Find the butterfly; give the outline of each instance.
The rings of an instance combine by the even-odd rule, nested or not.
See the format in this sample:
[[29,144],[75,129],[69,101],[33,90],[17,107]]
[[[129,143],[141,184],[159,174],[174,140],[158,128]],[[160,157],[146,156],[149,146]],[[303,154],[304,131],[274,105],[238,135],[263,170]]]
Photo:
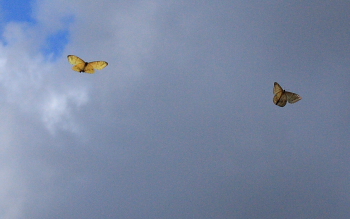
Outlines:
[[69,62],[73,65],[74,65],[72,68],[73,70],[81,73],[82,72],[88,73],[92,74],[95,73],[95,69],[101,70],[101,69],[105,68],[108,64],[108,63],[104,61],[100,61],[86,62],[80,58],[74,55],[68,55],[67,57]]
[[274,104],[278,106],[283,107],[286,105],[287,101],[292,104],[297,102],[302,99],[302,97],[295,93],[290,92],[283,90],[281,86],[276,82],[274,82],[274,87],[273,92],[275,95],[273,99]]

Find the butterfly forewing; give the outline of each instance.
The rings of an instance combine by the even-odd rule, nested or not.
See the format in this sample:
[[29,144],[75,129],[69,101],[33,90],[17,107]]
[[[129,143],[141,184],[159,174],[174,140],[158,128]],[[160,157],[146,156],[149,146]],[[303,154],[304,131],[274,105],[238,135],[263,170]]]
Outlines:
[[85,63],[85,61],[78,57],[74,55],[68,55],[67,57],[69,62],[73,65],[76,65],[81,63]]
[[277,82],[274,82],[274,86],[273,93],[275,94],[279,93],[283,93],[284,90],[282,88]]
[[273,99],[274,104],[282,107],[286,105],[287,99],[284,93],[284,91],[280,85],[276,82],[275,81],[274,86],[273,92],[275,95]]
[[101,69],[105,68],[108,64],[107,62],[103,61],[92,61],[94,62],[90,62],[89,65],[90,65],[95,69],[101,70]]

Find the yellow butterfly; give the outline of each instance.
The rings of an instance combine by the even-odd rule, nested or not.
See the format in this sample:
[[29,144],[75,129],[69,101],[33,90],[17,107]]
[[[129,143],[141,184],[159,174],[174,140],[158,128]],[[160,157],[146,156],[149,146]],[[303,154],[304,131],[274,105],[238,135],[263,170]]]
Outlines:
[[82,72],[88,73],[92,74],[95,73],[95,69],[101,70],[101,69],[105,68],[108,64],[108,63],[104,61],[100,61],[86,62],[80,58],[74,55],[68,55],[67,57],[69,62],[73,65],[74,65],[72,68],[73,70],[81,73]]
[[274,104],[278,106],[283,107],[286,105],[287,101],[292,104],[297,102],[302,99],[302,97],[295,93],[290,92],[283,90],[281,86],[276,82],[274,82],[274,87],[273,92],[275,95],[273,99]]

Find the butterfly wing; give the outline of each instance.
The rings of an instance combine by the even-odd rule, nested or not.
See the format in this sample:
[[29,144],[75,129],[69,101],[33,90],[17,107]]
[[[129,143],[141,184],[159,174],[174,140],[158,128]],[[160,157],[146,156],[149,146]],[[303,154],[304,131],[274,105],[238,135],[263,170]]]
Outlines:
[[287,95],[286,97],[285,92],[281,86],[276,82],[275,81],[274,86],[273,92],[275,95],[273,99],[274,104],[280,106],[280,107],[284,107],[286,105],[287,101]]
[[286,105],[287,101],[287,97],[285,93],[283,92],[281,96],[277,99],[278,98],[274,98],[274,102],[277,106],[284,107]]
[[108,65],[108,63],[104,61],[92,61],[94,62],[90,62],[88,65],[92,66],[94,69],[100,70],[104,68]]
[[101,69],[105,68],[108,64],[107,62],[103,61],[95,61],[87,63],[85,61],[78,57],[74,55],[68,55],[67,57],[69,62],[74,65],[76,65],[71,68],[75,71],[88,73],[92,74],[95,73],[95,69],[101,70]]
[[277,82],[274,82],[274,85],[273,94],[283,93],[284,90],[282,88]]
[[93,64],[92,66],[89,62],[85,67],[83,72],[92,74],[95,73],[95,68],[94,70]]
[[89,73],[95,73],[95,69],[100,70],[104,68],[108,65],[108,63],[104,61],[92,61],[94,62],[89,62],[85,67],[84,72]]
[[78,57],[74,55],[68,55],[67,57],[69,62],[73,65],[77,65],[83,63],[85,63],[85,61]]
[[72,67],[73,70],[78,72],[82,72],[86,71],[84,70],[86,63],[84,62],[82,63],[80,63]]
[[277,106],[284,107],[288,101],[290,104],[295,103],[302,99],[298,94],[286,91],[276,82],[274,84],[274,88],[273,92],[275,95],[273,99],[274,104],[276,104]]
[[292,104],[297,102],[302,99],[302,97],[295,93],[290,92],[286,91],[285,94],[287,98],[288,102]]

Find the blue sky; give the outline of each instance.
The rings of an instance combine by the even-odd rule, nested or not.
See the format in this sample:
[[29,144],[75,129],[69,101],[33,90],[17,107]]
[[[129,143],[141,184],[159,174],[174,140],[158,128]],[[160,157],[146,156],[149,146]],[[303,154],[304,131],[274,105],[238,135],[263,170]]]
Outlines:
[[[31,27],[41,25],[35,17],[34,13],[37,2],[33,1],[13,0],[14,1],[8,0],[3,0],[1,4],[1,8],[3,12],[3,20],[2,27],[7,23],[11,22],[20,23],[24,23]],[[72,16],[61,19],[65,22],[65,27],[47,35],[44,43],[41,49],[45,56],[46,56],[50,59],[54,60],[59,57],[63,55],[62,53],[69,40],[69,33],[68,26],[73,20],[74,14],[70,15]],[[6,45],[6,41],[2,41],[5,43]]]
[[1,6],[3,13],[3,17],[5,17],[5,21],[7,22],[11,21],[20,22],[33,22],[32,11],[32,7],[33,1],[13,0],[14,1],[8,0],[2,0],[1,2]]
[[[348,11],[350,4],[344,1],[310,1],[306,2],[274,1],[265,4],[258,1],[228,1],[214,2],[182,1],[121,1],[103,0],[87,4],[78,0],[43,0],[17,3],[1,1],[2,14],[0,54],[0,113],[3,118],[0,122],[1,156],[0,217],[5,219],[48,218],[350,218],[349,153],[349,89],[350,25]],[[72,53],[87,61],[104,60],[110,63],[105,69],[89,74],[74,72],[66,57]],[[272,91],[275,80],[285,89],[299,94],[304,99],[294,104],[288,104],[282,108],[274,105]]]

